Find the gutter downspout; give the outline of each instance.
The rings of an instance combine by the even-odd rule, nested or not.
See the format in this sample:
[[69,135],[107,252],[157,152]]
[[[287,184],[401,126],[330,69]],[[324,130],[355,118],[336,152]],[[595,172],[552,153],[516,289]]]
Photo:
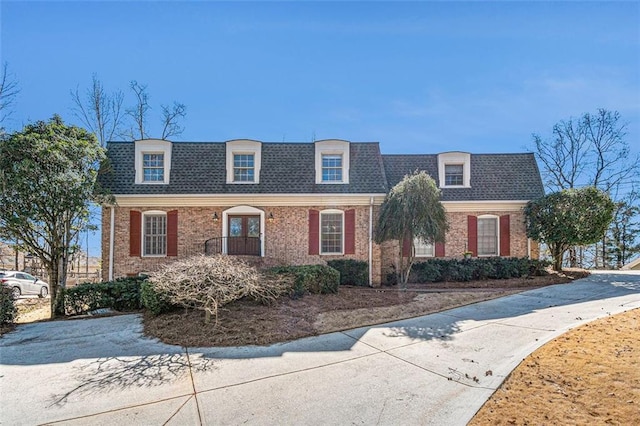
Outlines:
[[110,225],[109,248],[109,268],[108,273],[109,277],[109,281],[113,281],[113,277],[114,273],[113,274],[114,267],[113,263],[114,255],[114,250],[115,228],[115,207],[111,205],[110,210]]
[[372,254],[373,244],[372,238],[373,236],[373,204],[374,200],[373,197],[370,197],[369,221],[369,243],[368,252],[369,274],[369,286],[373,288],[372,277],[373,273],[372,264],[373,252]]
[[531,239],[529,238],[527,238],[527,255],[530,260],[531,258]]

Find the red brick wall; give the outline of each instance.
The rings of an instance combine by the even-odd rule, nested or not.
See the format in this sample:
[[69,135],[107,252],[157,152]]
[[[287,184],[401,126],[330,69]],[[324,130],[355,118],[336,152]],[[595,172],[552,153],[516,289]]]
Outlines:
[[[308,255],[308,213],[310,209],[322,210],[328,208],[319,206],[299,207],[265,207],[255,206],[265,211],[265,218],[273,213],[274,221],[265,220],[265,256],[279,263],[295,265],[310,264],[323,264],[328,260],[339,258],[349,258],[368,261],[369,255],[369,206],[339,206],[340,210],[354,209],[356,218],[355,239],[355,254],[342,256]],[[207,239],[222,236],[223,212],[230,207],[188,207],[178,208],[178,259],[204,253],[204,244]],[[152,210],[170,211],[177,208],[132,208],[116,207],[115,221],[114,278],[152,270],[161,264],[177,259],[166,257],[129,257],[129,210],[147,211]],[[103,247],[103,275],[108,278],[110,210],[106,207],[103,211],[102,243]],[[373,243],[373,283],[380,283],[380,247]],[[212,221],[215,212],[220,219],[216,222]]]

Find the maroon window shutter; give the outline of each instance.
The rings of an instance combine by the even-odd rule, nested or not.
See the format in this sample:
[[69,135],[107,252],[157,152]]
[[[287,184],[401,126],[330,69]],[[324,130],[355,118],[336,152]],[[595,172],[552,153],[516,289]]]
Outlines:
[[468,222],[468,246],[467,250],[472,252],[472,256],[477,256],[477,217],[469,215],[467,218]]
[[500,217],[500,256],[510,256],[510,215],[504,215]]
[[441,242],[436,242],[435,245],[435,257],[444,257],[445,255],[445,244]]
[[403,257],[409,257],[411,253],[412,247],[412,242],[410,238],[405,238],[403,241],[403,248],[402,253],[403,251]]
[[178,211],[174,210],[167,212],[167,256],[178,256]]
[[345,211],[345,216],[344,220],[345,222],[345,247],[344,254],[355,254],[355,209]]
[[309,248],[308,246],[309,255],[315,255],[319,254],[319,210],[309,210]]
[[141,212],[132,210],[130,213],[130,256],[135,257],[141,256],[141,238],[142,216]]

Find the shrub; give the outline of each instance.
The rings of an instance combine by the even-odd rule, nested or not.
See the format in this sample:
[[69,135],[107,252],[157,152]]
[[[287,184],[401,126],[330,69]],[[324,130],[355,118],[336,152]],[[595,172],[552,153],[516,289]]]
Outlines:
[[424,262],[420,262],[413,265],[410,276],[410,282],[415,283],[421,283],[441,281],[442,279],[442,266],[440,262],[436,261],[428,261]]
[[17,313],[17,309],[15,305],[12,289],[4,286],[0,286],[0,324],[9,324],[13,323],[16,317]]
[[113,309],[119,311],[129,311],[136,310],[141,308],[140,295],[140,287],[145,277],[128,277],[126,278],[119,278],[113,281],[98,283],[83,283],[75,287],[65,289],[63,294],[64,312],[67,315],[79,315],[96,309],[107,308]]
[[527,276],[536,276],[545,275],[550,262],[524,258],[487,257],[489,258],[457,259],[432,259],[414,264],[411,273],[409,282],[418,283],[445,281],[461,282],[473,280],[502,279],[517,278]]
[[143,308],[152,314],[157,316],[163,313],[169,312],[176,308],[176,306],[171,304],[166,297],[156,291],[151,283],[145,280],[141,285],[140,290],[140,294],[141,304]]
[[291,276],[294,278],[293,297],[298,297],[307,292],[316,294],[337,293],[340,282],[340,273],[335,269],[329,266],[321,265],[301,265],[299,266],[288,266],[271,268],[270,272],[280,275]]
[[345,285],[368,286],[369,282],[368,268],[368,264],[366,261],[362,261],[351,259],[335,259],[327,262],[327,265],[337,270],[340,274],[340,284]]
[[236,300],[246,297],[265,303],[272,302],[281,295],[290,292],[293,283],[290,277],[262,274],[254,267],[248,265],[240,259],[222,255],[215,256],[198,256],[175,262],[165,266],[161,270],[151,273],[148,279],[154,292],[158,293],[160,297],[172,304],[189,308],[199,309],[205,311],[205,322],[210,322],[211,315],[217,316],[218,308]]

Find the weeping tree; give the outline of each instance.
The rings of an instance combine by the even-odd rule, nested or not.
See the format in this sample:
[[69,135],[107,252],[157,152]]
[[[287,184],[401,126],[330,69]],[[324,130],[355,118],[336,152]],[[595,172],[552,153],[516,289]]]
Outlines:
[[537,241],[545,243],[550,249],[553,260],[553,269],[561,272],[564,253],[575,245],[581,245],[592,244],[602,239],[612,220],[615,206],[608,194],[594,187],[585,187],[580,189],[568,189],[549,194],[536,200],[528,202],[524,209],[527,236]]
[[[396,275],[397,283],[405,286],[408,280],[411,269],[414,262],[414,239],[419,239],[426,243],[444,242],[448,226],[446,214],[444,207],[440,201],[440,192],[434,180],[424,171],[417,171],[410,175],[406,175],[403,180],[393,187],[382,204],[374,236],[375,241],[379,244],[389,240],[398,240],[399,259],[396,268]],[[403,249],[405,241],[409,241],[411,248],[407,257],[403,256]]]
[[106,156],[95,136],[82,128],[65,125],[60,117],[56,115],[47,122],[41,121],[25,126],[23,130],[11,134],[0,140],[0,226],[3,236],[19,242],[20,248],[36,255],[47,269],[51,292],[52,316],[59,304],[66,281],[67,266],[76,247],[74,243],[79,232],[87,228],[89,217],[89,202],[96,199],[96,178],[100,163]]

